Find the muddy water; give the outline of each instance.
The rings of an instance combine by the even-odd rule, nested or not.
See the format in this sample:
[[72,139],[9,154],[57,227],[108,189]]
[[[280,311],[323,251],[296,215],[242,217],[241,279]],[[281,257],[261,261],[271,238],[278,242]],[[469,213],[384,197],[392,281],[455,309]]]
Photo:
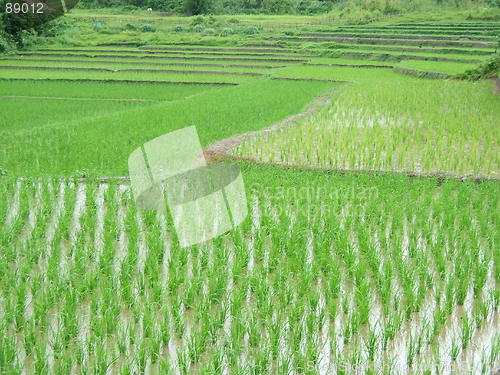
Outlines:
[[161,238],[164,248],[164,253],[162,266],[161,277],[161,282],[164,288],[166,288],[168,282],[169,262],[171,258],[171,250],[172,246],[171,233],[168,232],[167,227],[167,222],[166,217],[164,213],[158,213],[157,218],[160,226],[161,234]]
[[85,302],[81,304],[78,310],[78,315],[79,329],[77,339],[83,350],[84,359],[87,360],[91,353],[88,353],[86,342],[90,339],[90,319],[91,315],[90,304],[89,302]]
[[334,367],[332,359],[330,327],[330,321],[326,313],[325,314],[326,302],[325,297],[323,291],[323,280],[319,279],[317,288],[320,295],[318,313],[317,311],[318,316],[324,315],[321,324],[320,335],[319,340],[320,348],[318,368],[318,375],[328,375],[332,373]]
[[54,352],[53,348],[55,344],[58,339],[60,323],[59,318],[59,314],[56,308],[52,308],[49,312],[49,325],[47,333],[47,342],[45,350],[46,352],[46,356],[48,371],[50,373],[52,373],[54,362]]
[[76,194],[72,217],[70,225],[69,241],[62,241],[61,246],[61,251],[60,272],[63,277],[68,274],[67,273],[74,256],[74,247],[81,229],[80,220],[86,208],[86,184],[82,183],[79,183],[76,188]]
[[42,197],[43,185],[41,180],[38,180],[34,199],[30,199],[30,204],[27,221],[20,234],[18,241],[21,244],[25,244],[31,238],[32,234],[37,222],[38,215],[42,205]]
[[53,210],[53,214],[46,232],[45,236],[48,249],[47,250],[47,259],[50,255],[51,251],[51,244],[58,226],[60,218],[63,212],[64,208],[64,202],[66,187],[65,181],[60,181],[56,200],[55,205],[55,209]]
[[[466,348],[459,353],[455,360],[451,355],[452,347],[461,344],[462,317],[473,318],[474,308],[472,290],[468,292],[464,305],[456,307],[436,341],[435,345],[422,344],[421,354],[415,356],[415,362],[412,368],[408,368],[407,361],[411,344],[409,338],[427,337],[435,308],[435,291],[431,290],[426,296],[421,310],[405,323],[385,352],[378,346],[373,365],[378,370],[391,361],[394,369],[391,374],[416,374],[427,369],[432,365],[431,374],[449,374],[469,371],[473,374],[479,373],[486,356],[490,356],[495,338],[495,332],[500,332],[500,320],[497,312],[490,310],[487,318],[481,327],[473,329],[471,341]],[[319,355],[319,363],[317,369],[319,374],[332,374],[348,361],[352,363],[352,356],[358,356],[357,365],[350,367],[350,374],[363,374],[371,366],[367,360],[367,352],[363,338],[358,335],[345,344],[342,335],[349,318],[349,311],[354,310],[353,287],[343,276],[341,287],[341,299],[346,306],[344,314],[340,309],[333,322],[324,317],[316,324]],[[196,331],[189,314],[182,311],[185,327],[182,341],[177,338],[170,319],[170,342],[161,352],[174,367],[174,373],[180,374],[178,360],[179,354],[188,352],[188,340]],[[385,323],[381,304],[377,297],[372,295],[369,326],[361,329],[362,336],[371,331],[380,337]],[[117,219],[122,249],[117,251],[117,255],[126,253],[127,248],[124,224],[127,209],[123,202],[126,193],[125,189],[117,193],[118,207]],[[103,183],[97,190],[96,201],[100,202],[97,206],[95,244],[102,244],[105,209],[103,198],[106,187]],[[290,330],[289,319],[284,315],[280,334],[278,366],[294,356],[286,339]],[[84,301],[78,311],[80,327],[77,339],[83,347],[90,334],[90,306]],[[59,185],[52,217],[47,226],[52,238],[58,225],[59,217],[64,208],[65,183]],[[159,219],[165,251],[162,269],[162,283],[166,284],[168,277],[168,262],[172,245],[166,229],[166,218],[160,214]],[[59,322],[57,310],[53,309],[49,315],[49,343],[46,348],[50,362],[53,367],[53,343],[57,335]],[[224,300],[227,304],[235,287],[231,270],[235,255],[234,245],[226,242],[225,247],[228,251],[228,283]],[[230,336],[234,318],[227,309],[220,341],[208,351],[225,350],[224,337]],[[142,269],[147,253],[142,217],[138,216],[137,223],[139,230],[139,254],[138,271]],[[85,202],[78,203],[80,194],[78,186],[70,239],[78,235],[80,218],[84,211]],[[118,325],[136,331],[138,341],[142,339],[142,317],[136,326],[129,313],[124,312]],[[247,334],[245,334],[240,357],[238,361],[240,368],[252,362]],[[247,269],[249,274],[255,269],[254,236],[249,236],[246,241],[249,254]],[[306,247],[306,266],[310,268],[314,261],[314,236],[309,232]],[[488,299],[490,292],[496,288],[492,264],[481,298]],[[325,316],[325,297],[323,293],[323,280],[319,279],[317,287],[320,296],[318,308],[314,313]],[[16,341],[19,359],[28,370],[30,358],[26,358],[21,338]],[[189,253],[186,271],[188,280],[192,277],[194,268],[199,260]],[[25,303],[25,316],[28,320],[33,315],[32,304],[33,296],[28,290]],[[248,317],[252,317],[252,309],[256,308],[248,290],[245,302]],[[37,222],[35,197],[27,224],[33,227]],[[269,263],[269,251],[273,245],[272,238],[266,237],[264,263]],[[213,246],[209,243],[205,245],[209,255],[209,265],[213,266],[215,259]],[[410,217],[406,225],[403,247],[408,246],[409,228],[414,226]],[[393,284],[393,296],[401,295],[402,289],[396,279]],[[145,373],[156,373],[157,367],[148,360]],[[260,226],[260,219],[252,217],[252,229],[255,234]],[[110,352],[116,351],[117,344],[116,338],[108,343]],[[359,246],[355,233],[351,232],[351,243],[355,249]],[[418,234],[417,244],[419,248],[425,250],[422,234]],[[136,346],[128,344],[129,356],[136,355]],[[253,201],[255,216],[260,217],[260,206]],[[230,373],[227,358],[224,354],[224,373]],[[373,241],[380,248],[379,233]],[[452,252],[455,245],[451,243],[446,250]],[[300,347],[306,349],[306,342],[304,337]],[[190,367],[190,372],[195,373],[199,367]],[[205,278],[203,285],[204,291],[208,292]],[[262,342],[268,339],[267,334],[263,333]],[[118,365],[109,373],[117,373]],[[385,229],[391,230],[389,221]],[[274,313],[272,320],[279,319]],[[313,313],[310,309],[305,315]],[[142,250],[140,241],[144,241]],[[126,358],[121,358],[123,364]]]
[[20,201],[20,195],[23,182],[21,179],[17,179],[14,194],[11,200],[10,199],[9,208],[6,217],[5,225],[7,229],[11,228],[17,216],[19,211]]
[[95,254],[94,261],[96,264],[100,256],[104,247],[104,220],[106,209],[104,199],[105,193],[109,187],[109,185],[105,183],[99,185],[95,198],[96,212],[96,218],[95,231],[94,242]]
[[69,237],[70,239],[70,247],[73,247],[77,239],[79,233],[81,229],[80,219],[84,212],[86,207],[86,190],[87,188],[85,183],[79,183],[77,187],[75,203],[74,209],[72,217],[70,233]]
[[127,253],[128,242],[127,240],[125,224],[126,208],[124,201],[124,193],[126,189],[120,186],[115,193],[115,199],[118,204],[117,217],[116,217],[118,233],[118,239],[116,248],[116,252],[113,266],[116,273],[118,276],[121,269],[121,264]]
[[[138,275],[142,275],[144,272],[145,263],[148,251],[146,240],[145,230],[144,223],[140,210],[138,210],[136,214],[136,222],[138,230],[138,241],[137,245],[138,249],[137,269]],[[132,243],[131,246],[135,246]]]
[[312,269],[312,265],[314,258],[313,252],[314,252],[313,246],[314,240],[314,235],[312,231],[309,231],[307,235],[306,250],[306,262],[305,266],[309,273]]

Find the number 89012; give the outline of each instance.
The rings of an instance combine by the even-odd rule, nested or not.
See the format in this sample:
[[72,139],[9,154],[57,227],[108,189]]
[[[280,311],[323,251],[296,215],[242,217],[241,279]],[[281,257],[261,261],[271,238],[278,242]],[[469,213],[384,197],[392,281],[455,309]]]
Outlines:
[[24,14],[30,13],[37,14],[43,14],[43,3],[39,2],[38,3],[34,3],[30,4],[26,3],[6,3],[5,6],[5,13]]

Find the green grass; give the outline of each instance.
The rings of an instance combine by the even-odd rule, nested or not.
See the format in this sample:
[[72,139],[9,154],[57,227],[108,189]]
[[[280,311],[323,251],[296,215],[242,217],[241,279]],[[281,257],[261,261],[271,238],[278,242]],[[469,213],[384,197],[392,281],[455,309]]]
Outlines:
[[181,100],[187,97],[200,94],[213,88],[208,86],[192,85],[166,85],[105,83],[34,81],[0,80],[0,109],[3,115],[0,121],[0,135],[9,137],[19,131],[42,128],[56,124],[70,124],[83,118],[98,118],[104,114],[142,108],[160,101],[172,101]]
[[[165,374],[168,369],[191,374],[219,374],[224,367],[229,373],[250,372],[272,374],[288,370],[317,374],[326,364],[332,374],[336,368],[387,368],[386,357],[395,362],[391,371],[405,372],[409,364],[430,370],[466,353],[469,342],[477,353],[467,364],[475,369],[493,366],[496,336],[482,338],[479,332],[493,330],[499,306],[495,295],[498,276],[490,273],[498,255],[494,251],[498,236],[493,227],[498,218],[498,184],[420,179],[329,174],[241,165],[248,188],[251,214],[242,227],[208,243],[184,249],[162,235],[164,228],[171,229],[164,216],[137,211],[131,196],[112,182],[105,190],[94,183],[74,186],[63,181],[64,194],[60,194],[61,183],[55,180],[25,180],[19,187],[19,212],[0,228],[0,247],[2,312],[0,319],[1,343],[0,369],[7,373],[19,373],[21,368],[48,373],[65,373],[75,365],[90,372],[139,370]],[[457,334],[453,322],[465,315],[479,316],[485,305],[487,314],[477,327],[460,324],[453,352],[446,349],[444,337]],[[12,197],[16,189],[14,180],[2,179],[0,188]],[[54,237],[47,243],[46,234],[55,218]],[[30,214],[34,216],[33,227],[23,230]],[[57,200],[64,201],[64,212],[57,214]],[[9,207],[0,211],[1,218],[11,211]],[[355,359],[360,356],[367,358],[366,364]]]
[[[177,129],[196,124],[203,145],[236,134],[269,126],[287,116],[299,112],[311,101],[332,85],[318,82],[296,82],[263,80],[237,87],[214,89],[182,101],[156,105],[107,116],[98,116],[69,123],[55,123],[48,127],[25,129],[1,138],[0,165],[12,175],[60,175],[73,174],[83,170],[96,175],[114,176],[127,174],[128,154],[148,140]],[[80,157],[83,151],[87,157]]]
[[429,72],[439,72],[446,73],[452,75],[462,73],[469,69],[474,69],[477,65],[472,64],[468,64],[448,62],[419,61],[410,61],[406,60],[408,61],[403,61],[397,65],[406,68],[415,69],[420,71]]
[[147,84],[135,83],[135,84],[83,82],[58,81],[56,82],[37,80],[0,80],[0,96],[22,96],[45,97],[68,98],[122,99],[172,100],[177,100],[212,89],[210,86],[202,85],[189,85]]
[[62,69],[61,70],[13,69],[0,69],[0,78],[13,79],[57,79],[80,80],[98,80],[121,81],[135,81],[139,82],[143,81],[164,82],[185,82],[190,83],[195,82],[220,83],[240,83],[247,82],[259,79],[258,77],[239,75],[225,75],[190,73],[183,74],[181,73],[160,73],[138,72],[118,72],[80,71],[74,71]]
[[377,46],[353,44],[346,45],[342,45],[343,49],[357,51],[375,51],[387,53],[393,53],[398,52],[405,54],[420,56],[431,56],[451,58],[483,58],[488,55],[494,53],[494,49],[479,49],[452,48],[430,47],[425,47],[421,48],[417,47],[405,46],[384,45]]
[[373,59],[358,59],[336,58],[331,58],[322,57],[318,58],[314,58],[309,60],[309,64],[333,64],[356,65],[380,65],[389,66],[395,64],[395,62],[387,61],[381,61]]
[[356,58],[362,59],[369,58],[370,60],[391,61],[398,61],[407,59],[430,60],[434,60],[438,59],[439,61],[456,60],[460,62],[471,63],[477,63],[488,58],[488,55],[456,54],[424,52],[414,51],[416,52],[393,51],[386,49],[372,49],[363,47],[350,49],[342,48],[334,48],[322,53],[324,57],[329,57],[340,58],[344,57],[358,59]]
[[45,51],[39,52],[22,53],[18,53],[21,55],[43,56],[66,57],[86,57],[107,58],[142,59],[147,60],[151,59],[158,60],[160,59],[174,61],[174,60],[183,61],[215,61],[240,62],[252,64],[255,63],[261,63],[266,65],[269,63],[276,63],[280,64],[284,62],[293,62],[299,60],[307,60],[306,58],[302,58],[295,56],[289,56],[281,57],[248,55],[242,56],[232,56],[226,55],[222,56],[214,55],[173,55],[151,54],[146,54],[134,53],[130,54],[108,53],[90,53],[78,51],[72,52],[51,52]]
[[469,35],[459,36],[439,35],[433,34],[408,34],[381,32],[372,32],[363,30],[351,32],[338,30],[338,31],[314,33],[305,33],[301,36],[310,37],[331,37],[329,36],[352,38],[366,38],[379,40],[380,39],[393,39],[414,40],[457,41],[461,41],[475,42],[475,41],[488,43],[489,42],[495,43],[497,38],[490,36],[473,36]]
[[444,81],[433,81],[413,79],[396,81],[382,78],[380,73],[374,74],[373,80],[345,87],[333,96],[333,102],[316,115],[290,128],[248,141],[237,150],[237,154],[264,162],[273,162],[319,168],[378,171],[390,171],[488,176],[498,178],[500,174],[499,124],[498,111],[500,97],[493,95],[489,84],[485,82],[479,83]]
[[495,42],[475,41],[455,41],[431,40],[423,39],[419,40],[399,39],[397,37],[391,38],[352,37],[332,37],[328,36],[324,37],[307,37],[293,38],[287,38],[284,40],[301,43],[314,42],[330,42],[339,44],[346,47],[358,45],[365,46],[380,46],[379,48],[397,47],[435,49],[446,51],[446,49],[460,49],[464,51],[487,51],[494,51],[496,44]]
[[70,48],[62,48],[60,49],[45,49],[37,50],[38,52],[50,54],[85,54],[90,56],[113,55],[119,56],[122,55],[131,55],[139,57],[149,56],[160,57],[176,57],[196,59],[197,58],[215,58],[266,59],[299,59],[301,58],[300,54],[288,53],[267,53],[237,52],[220,52],[172,51],[160,51],[162,50],[149,51],[141,49],[119,49],[115,48],[111,49],[107,48],[100,49]]
[[21,54],[16,57],[9,56],[8,59],[17,58],[25,61],[41,59],[51,59],[63,62],[76,60],[79,61],[86,61],[90,62],[95,61],[102,61],[117,62],[130,63],[159,64],[186,64],[190,65],[203,64],[211,64],[224,65],[230,67],[235,65],[243,68],[252,67],[282,66],[284,64],[282,63],[270,61],[252,61],[248,62],[242,61],[229,61],[225,63],[224,60],[219,61],[215,60],[184,59],[182,58],[177,59],[159,58],[152,56],[136,57],[132,55],[126,55],[130,57],[116,59],[116,57],[107,55],[94,57],[84,55],[70,56],[63,56],[54,54],[36,53],[34,55],[26,54]]
[[73,100],[61,99],[63,100],[28,98],[21,98],[0,98],[0,111],[2,114],[0,121],[0,133],[2,137],[8,137],[19,132],[23,132],[27,129],[33,129],[42,128],[46,126],[53,126],[54,123],[68,124],[86,117],[98,117],[108,113],[112,113],[142,107],[146,104],[138,105],[140,104],[135,102],[121,101],[77,100]]
[[114,63],[113,61],[105,62],[100,61],[96,62],[91,61],[82,62],[60,61],[55,62],[53,61],[46,62],[42,61],[24,60],[11,61],[0,59],[0,66],[25,66],[48,67],[62,67],[97,68],[115,70],[134,69],[148,70],[146,69],[156,70],[194,71],[198,70],[201,71],[227,72],[256,73],[262,74],[266,71],[260,71],[256,72],[253,68],[213,67],[174,66],[137,64],[133,62],[121,63]]
[[329,66],[309,66],[305,64],[303,65],[296,65],[278,69],[273,72],[273,76],[278,77],[295,78],[306,79],[310,78],[317,79],[338,80],[355,82],[374,81],[401,81],[403,78],[398,74],[388,69],[343,67]]

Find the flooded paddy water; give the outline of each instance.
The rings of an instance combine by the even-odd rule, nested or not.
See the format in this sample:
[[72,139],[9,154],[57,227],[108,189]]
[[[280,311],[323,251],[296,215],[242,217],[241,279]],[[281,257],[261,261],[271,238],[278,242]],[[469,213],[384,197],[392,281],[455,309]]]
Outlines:
[[127,183],[91,183],[43,179],[14,181],[1,225],[4,268],[0,294],[0,321],[5,349],[14,373],[195,374],[269,373],[288,374],[493,374],[500,366],[500,316],[498,312],[498,279],[493,256],[494,242],[488,235],[494,215],[478,195],[475,207],[466,217],[456,206],[456,195],[451,194],[446,202],[451,214],[438,203],[445,193],[428,195],[417,210],[402,214],[397,209],[386,211],[377,192],[370,192],[364,205],[356,201],[355,189],[340,191],[341,197],[325,198],[308,208],[302,198],[276,197],[263,190],[251,190],[249,196],[250,217],[242,227],[214,241],[183,249],[179,248],[168,214],[137,211]]

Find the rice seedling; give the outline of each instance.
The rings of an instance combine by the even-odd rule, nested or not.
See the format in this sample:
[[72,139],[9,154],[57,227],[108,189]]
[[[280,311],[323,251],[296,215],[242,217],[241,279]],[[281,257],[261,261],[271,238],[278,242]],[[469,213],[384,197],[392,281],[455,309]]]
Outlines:
[[485,84],[454,82],[444,82],[400,80],[400,82],[370,83],[355,85],[343,89],[333,96],[333,101],[319,113],[287,129],[249,140],[240,145],[233,153],[259,162],[327,169],[405,172],[431,174],[471,175],[497,177],[499,164],[495,131],[492,125],[499,123],[495,116],[498,99],[491,95],[489,87]]
[[108,71],[95,71],[90,68],[84,68],[81,70],[61,67],[60,69],[39,67],[24,67],[24,69],[7,66],[1,69],[1,78],[8,79],[26,79],[49,80],[53,79],[74,80],[82,80],[87,81],[92,80],[103,81],[118,81],[144,83],[160,83],[164,82],[171,83],[185,83],[198,84],[202,83],[225,84],[235,84],[249,82],[256,80],[260,76],[246,75],[236,73],[224,74],[226,73],[218,74],[210,72],[209,74],[199,73],[192,73],[188,71],[186,73],[153,71],[152,72],[144,71],[133,72],[112,70]]
[[[0,164],[14,176],[28,173],[60,175],[72,170],[77,171],[85,171],[87,175],[125,175],[127,169],[126,162],[129,151],[147,140],[189,124],[197,124],[202,143],[206,145],[218,139],[249,130],[262,128],[298,111],[314,97],[327,88],[326,84],[315,82],[262,81],[239,87],[218,89],[186,100],[175,103],[156,105],[154,109],[144,108],[112,117],[93,117],[74,122],[72,126],[62,123],[58,126],[50,126],[46,128],[34,128],[30,130],[30,137],[16,133],[2,137]],[[82,160],[74,150],[89,150],[87,154],[87,165],[82,165]],[[119,123],[124,132],[117,137],[116,129],[106,125],[107,121],[114,124]],[[285,93],[290,93],[291,87],[301,87],[294,95],[285,97]],[[112,160],[124,162],[118,169],[108,163]],[[57,152],[46,154],[41,150],[56,147]],[[21,145],[21,138],[27,141],[26,147]],[[37,139],[37,143],[27,142],[28,139]],[[113,148],[106,147],[111,141]],[[100,149],[99,153],[89,151]],[[113,155],[104,155],[107,151]],[[149,124],[156,124],[153,128]]]
[[[127,153],[147,140],[192,123],[198,126],[203,145],[233,135],[265,127],[301,110],[315,97],[334,86],[331,103],[294,126],[242,143],[236,154],[263,162],[319,168],[493,176],[498,175],[496,101],[484,83],[426,81],[400,75],[388,68],[342,67],[334,64],[369,65],[372,61],[307,56],[310,65],[292,61],[292,52],[209,50],[204,61],[197,47],[166,46],[152,54],[126,48],[60,48],[68,51],[39,51],[16,59],[17,68],[37,65],[41,70],[1,69],[2,76],[65,79],[172,80],[240,83],[238,87],[168,84],[1,80],[0,89],[5,117],[0,145],[0,188],[0,372],[54,374],[81,373],[240,374],[354,374],[448,374],[453,366],[469,371],[492,371],[498,362],[499,335],[483,333],[498,329],[497,251],[498,192],[497,181],[457,181],[440,178],[419,179],[395,175],[343,174],[240,164],[248,187],[250,216],[241,227],[217,239],[183,249],[167,234],[174,229],[166,216],[137,210],[127,182],[92,178],[125,175]],[[431,52],[414,52],[417,58],[481,59],[480,50],[454,38],[460,30],[391,27],[371,30],[371,26],[355,26],[350,32],[397,35],[398,45],[382,44],[380,49],[347,44],[347,51],[385,54],[394,59],[415,41],[461,44],[462,54],[451,51],[451,45],[430,45]],[[279,65],[287,67],[273,69],[273,78],[325,79],[360,82],[343,86],[325,82],[287,81],[212,73],[223,69],[232,73],[261,72]],[[410,60],[402,65],[451,73],[468,63]],[[69,68],[162,69],[167,65],[178,73],[78,71]],[[34,109],[47,111],[36,118],[10,110],[11,103],[33,102]],[[320,43],[306,47],[320,54],[330,48]],[[49,177],[14,179],[25,175]],[[5,59],[3,67],[15,62]]]

